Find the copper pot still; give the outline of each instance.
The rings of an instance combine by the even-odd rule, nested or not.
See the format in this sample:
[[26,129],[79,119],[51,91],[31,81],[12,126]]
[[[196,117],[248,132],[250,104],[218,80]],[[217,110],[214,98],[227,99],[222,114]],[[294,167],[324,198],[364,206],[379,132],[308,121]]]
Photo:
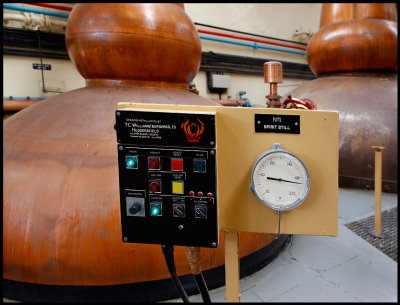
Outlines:
[[397,129],[397,9],[395,3],[323,3],[321,12],[320,29],[310,40],[307,50],[307,58],[310,68],[319,77],[299,87],[289,93],[293,96],[312,99],[317,103],[319,110],[339,110],[339,186],[346,187],[374,189],[375,150],[370,147],[375,145],[384,146],[382,178],[382,191],[397,193]]
[[[18,282],[47,285],[105,286],[170,279],[159,245],[122,243],[120,216],[116,134],[114,129],[116,104],[120,102],[208,105],[218,106],[219,104],[188,91],[188,85],[198,72],[201,58],[201,43],[194,24],[186,14],[182,4],[127,3],[75,4],[69,18],[66,33],[66,44],[72,62],[86,80],[86,87],[64,93],[32,105],[4,121],[3,163],[4,167],[3,232],[3,279]],[[240,257],[246,256],[268,245],[276,239],[268,234],[240,233]],[[224,252],[223,233],[218,249],[202,249],[202,269],[206,270],[224,265]],[[191,273],[183,247],[175,247],[175,258],[178,275]]]

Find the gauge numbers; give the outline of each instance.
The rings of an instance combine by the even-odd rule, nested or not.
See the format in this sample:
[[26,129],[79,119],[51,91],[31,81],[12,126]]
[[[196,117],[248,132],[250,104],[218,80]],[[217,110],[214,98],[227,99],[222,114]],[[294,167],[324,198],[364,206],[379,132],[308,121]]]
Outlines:
[[251,189],[264,204],[277,211],[285,211],[295,208],[303,202],[307,196],[310,188],[310,178],[309,173],[304,163],[295,155],[282,149],[281,144],[274,144],[272,149],[261,154],[254,163],[252,174],[252,184]]

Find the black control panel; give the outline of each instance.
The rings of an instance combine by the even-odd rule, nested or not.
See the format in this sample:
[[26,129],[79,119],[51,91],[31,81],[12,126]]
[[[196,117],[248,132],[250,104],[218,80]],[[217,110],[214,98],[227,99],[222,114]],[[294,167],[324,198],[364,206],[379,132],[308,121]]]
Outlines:
[[162,112],[127,110],[117,110],[116,115],[116,126],[118,145],[120,200],[122,231],[123,242],[183,245],[205,247],[218,247],[218,236],[216,170],[215,114]]

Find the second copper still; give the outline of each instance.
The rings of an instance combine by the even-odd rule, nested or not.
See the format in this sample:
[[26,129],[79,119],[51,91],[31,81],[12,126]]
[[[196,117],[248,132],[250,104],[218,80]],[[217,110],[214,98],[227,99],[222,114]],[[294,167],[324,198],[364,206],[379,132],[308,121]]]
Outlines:
[[387,192],[397,192],[397,138],[398,134],[397,117],[397,12],[396,3],[325,3],[322,7],[320,29],[310,40],[307,51],[308,64],[318,78],[295,89],[290,94],[299,98],[309,98],[317,103],[318,109],[339,111],[340,132],[339,147],[339,185],[344,187],[363,188],[374,188],[374,145],[384,146],[382,191]]

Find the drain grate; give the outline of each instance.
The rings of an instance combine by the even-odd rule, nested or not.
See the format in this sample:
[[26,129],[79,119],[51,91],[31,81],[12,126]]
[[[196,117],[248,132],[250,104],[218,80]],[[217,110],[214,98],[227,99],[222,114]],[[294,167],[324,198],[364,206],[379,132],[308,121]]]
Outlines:
[[397,262],[398,236],[398,231],[397,218],[398,212],[397,207],[386,211],[382,212],[381,219],[382,226],[381,227],[382,233],[387,236],[384,238],[378,238],[371,235],[367,232],[370,230],[374,231],[374,215],[361,220],[346,224],[346,228],[347,227],[365,240]]

